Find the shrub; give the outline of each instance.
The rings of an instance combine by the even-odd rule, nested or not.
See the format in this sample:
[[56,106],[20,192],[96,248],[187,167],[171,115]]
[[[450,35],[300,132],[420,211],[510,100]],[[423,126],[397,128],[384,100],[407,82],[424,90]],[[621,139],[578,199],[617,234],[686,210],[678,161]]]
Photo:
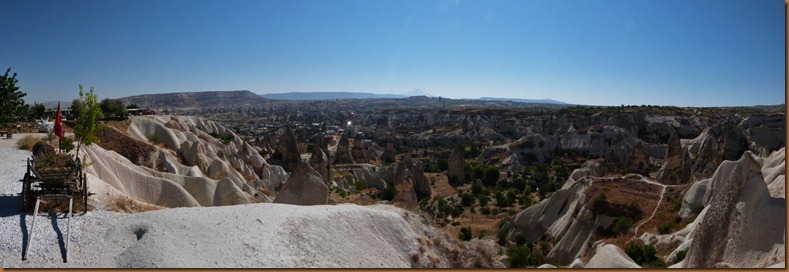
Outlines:
[[478,196],[483,193],[484,189],[482,185],[475,182],[473,184],[472,182],[471,190],[472,194]]
[[395,189],[393,185],[389,185],[391,186],[387,186],[385,190],[381,193],[382,200],[386,200],[389,201],[393,200],[395,193]]
[[646,245],[640,242],[631,242],[626,245],[625,249],[625,253],[638,264],[642,266],[654,267],[659,268],[665,268],[666,266],[665,262],[657,257],[657,253],[656,249],[652,246]]
[[616,221],[612,229],[614,236],[618,235],[627,231],[633,225],[633,221],[629,218],[625,217],[621,217],[616,220]]
[[467,241],[471,240],[472,236],[471,228],[469,227],[462,227],[460,228],[459,239],[463,241]]
[[490,215],[491,213],[490,208],[486,207],[482,207],[481,212],[484,215]]
[[478,196],[478,201],[480,206],[485,206],[489,203],[489,199],[487,195],[483,194]]
[[355,178],[352,182],[352,184],[356,189],[361,191],[362,190],[366,188],[366,184],[364,181],[356,179]]
[[529,266],[537,266],[547,262],[542,252],[538,250],[530,250],[528,246],[515,246],[507,248],[508,262],[510,268],[523,268]]
[[148,141],[154,145],[158,145],[161,144],[161,140],[160,139],[157,135],[153,134],[147,137]]
[[507,259],[510,268],[523,268],[527,266],[529,257],[531,253],[526,247],[520,246],[511,247],[507,248],[507,253],[508,257]]
[[475,203],[475,199],[473,195],[468,193],[465,193],[461,195],[461,204],[464,206],[470,206],[474,204]]
[[505,194],[499,191],[495,195],[496,201],[496,205],[499,207],[506,207],[510,206],[510,204],[509,200]]
[[499,245],[504,246],[505,246],[508,240],[508,236],[507,238],[508,232],[509,232],[507,228],[499,228],[499,229],[496,234],[497,242]]
[[220,140],[222,143],[226,145],[231,141],[235,139],[235,136],[231,133],[221,133],[223,134],[215,133],[210,133],[208,134]]
[[671,210],[675,212],[680,210],[682,205],[682,199],[677,199],[673,204],[673,205]]
[[669,221],[661,224],[658,228],[658,232],[661,234],[666,234],[670,233],[676,226],[678,224],[674,221]]
[[683,261],[687,254],[688,250],[687,248],[683,250],[677,252],[674,259],[673,258],[673,263],[677,263]]

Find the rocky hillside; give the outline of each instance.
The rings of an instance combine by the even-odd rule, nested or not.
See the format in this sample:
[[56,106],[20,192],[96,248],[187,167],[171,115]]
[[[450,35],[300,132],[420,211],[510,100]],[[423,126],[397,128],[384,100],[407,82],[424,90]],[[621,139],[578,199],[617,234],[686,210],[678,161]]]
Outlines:
[[[784,110],[773,107],[733,108],[687,108],[640,106],[619,107],[495,108],[466,108],[452,100],[450,109],[429,109],[422,106],[443,102],[434,98],[414,97],[405,99],[315,101],[311,102],[273,101],[229,109],[213,108],[179,110],[199,112],[212,118],[169,115],[131,117],[128,121],[108,123],[110,128],[97,133],[102,142],[85,150],[92,162],[88,168],[94,206],[126,211],[140,211],[173,208],[277,203],[318,207],[335,204],[394,205],[452,239],[446,240],[460,248],[473,247],[477,250],[441,253],[447,256],[465,256],[446,265],[464,267],[564,267],[762,267],[783,265],[782,241],[770,245],[761,242],[777,237],[777,230],[752,231],[744,222],[774,223],[753,211],[778,212],[784,198]],[[737,245],[720,246],[708,233],[730,237]],[[413,261],[420,267],[440,262]],[[706,253],[695,246],[716,249]],[[408,101],[412,107],[397,107]]]
[[157,109],[166,108],[201,108],[205,107],[218,108],[228,108],[246,105],[255,105],[266,101],[266,99],[249,91],[213,91],[209,92],[185,92],[175,93],[149,94],[118,98],[126,104],[136,104],[143,108]]

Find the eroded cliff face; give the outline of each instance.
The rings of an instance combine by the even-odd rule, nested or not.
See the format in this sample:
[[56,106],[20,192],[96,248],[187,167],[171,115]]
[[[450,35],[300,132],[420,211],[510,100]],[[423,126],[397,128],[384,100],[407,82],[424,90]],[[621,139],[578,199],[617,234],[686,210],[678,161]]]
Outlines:
[[[231,205],[255,202],[270,202],[289,176],[281,167],[270,165],[260,155],[256,149],[236,136],[232,131],[215,122],[196,117],[170,116],[131,117],[124,125],[112,128],[100,135],[105,142],[85,149],[91,163],[86,170],[94,178],[92,182],[108,184],[111,188],[99,185],[95,188],[105,188],[121,196],[145,203],[163,207]],[[211,135],[225,135],[225,141]],[[127,129],[122,132],[118,127]]]
[[767,267],[785,261],[785,215],[786,203],[784,197],[772,197],[762,173],[763,166],[752,152],[746,152],[738,161],[725,161],[719,166],[706,189],[704,200],[706,204],[704,215],[698,218],[693,234],[688,237],[692,240],[683,267],[690,268],[710,268],[724,264],[734,267]]
[[[637,175],[603,177],[594,163],[589,163],[572,174],[563,187],[548,198],[516,214],[504,227],[508,232],[509,240],[523,239],[533,242],[546,238],[550,240],[561,238],[552,248],[547,257],[549,263],[556,265],[570,265],[575,259],[592,257],[586,267],[630,267],[635,264],[628,258],[597,257],[597,254],[612,254],[604,249],[605,241],[623,241],[616,239],[612,240],[600,231],[611,227],[628,212],[628,207],[618,199],[627,199],[642,211],[628,233],[624,237],[630,236],[644,244],[657,248],[669,265],[673,264],[679,251],[687,250],[687,258],[675,265],[688,268],[737,267],[767,267],[785,263],[785,195],[774,188],[785,188],[785,147],[765,158],[746,151],[737,161],[723,161],[711,177],[685,185],[665,185]],[[665,234],[658,233],[656,226],[673,218],[661,220],[659,214],[664,213],[672,190],[684,193],[679,214],[684,218],[695,219],[686,226]],[[624,248],[625,244],[609,244],[605,246]],[[602,191],[609,199],[599,195]]]

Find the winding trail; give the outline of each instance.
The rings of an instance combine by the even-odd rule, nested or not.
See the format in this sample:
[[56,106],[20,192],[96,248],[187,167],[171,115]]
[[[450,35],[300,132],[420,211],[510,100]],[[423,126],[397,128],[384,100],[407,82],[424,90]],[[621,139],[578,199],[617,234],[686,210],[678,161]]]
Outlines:
[[648,222],[653,219],[657,212],[664,198],[667,187],[680,187],[684,185],[667,185],[653,181],[648,179],[641,174],[635,174],[641,178],[641,181],[646,183],[659,186],[663,189],[661,189],[660,197],[655,208],[650,216],[644,220],[634,228],[634,235],[629,241],[635,240],[638,236],[638,231],[640,227]]

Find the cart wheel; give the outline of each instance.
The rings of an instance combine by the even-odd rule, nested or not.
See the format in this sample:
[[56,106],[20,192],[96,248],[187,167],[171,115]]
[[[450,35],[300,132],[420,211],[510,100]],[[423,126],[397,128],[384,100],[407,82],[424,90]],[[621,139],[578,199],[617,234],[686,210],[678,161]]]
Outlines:
[[31,181],[29,173],[26,173],[23,180],[23,186],[21,195],[22,207],[24,213],[25,211],[25,213],[30,210],[30,206],[31,202],[30,203],[31,189]]

